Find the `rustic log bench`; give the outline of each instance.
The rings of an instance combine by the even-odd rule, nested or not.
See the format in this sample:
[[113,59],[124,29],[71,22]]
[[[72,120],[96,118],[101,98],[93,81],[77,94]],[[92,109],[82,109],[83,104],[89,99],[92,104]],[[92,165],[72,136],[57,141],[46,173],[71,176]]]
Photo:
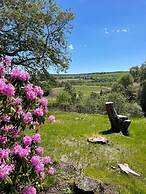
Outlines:
[[113,102],[106,102],[106,110],[109,118],[110,124],[111,122],[111,127],[110,131],[112,132],[116,132],[117,133],[121,131],[124,135],[128,135],[128,128],[131,122],[128,118],[127,116],[122,115],[118,115],[114,107]]

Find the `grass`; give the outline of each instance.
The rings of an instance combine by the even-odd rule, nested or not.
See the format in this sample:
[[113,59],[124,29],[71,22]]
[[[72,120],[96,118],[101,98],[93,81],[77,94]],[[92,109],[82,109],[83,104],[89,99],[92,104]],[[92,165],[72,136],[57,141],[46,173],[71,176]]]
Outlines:
[[[42,143],[45,148],[47,154],[51,155],[55,160],[59,161],[62,156],[66,156],[77,164],[82,166],[82,173],[95,179],[100,180],[106,183],[113,185],[119,193],[124,194],[142,194],[146,193],[146,151],[146,119],[143,118],[139,119],[132,119],[132,123],[130,127],[130,136],[128,137],[124,136],[120,134],[111,134],[106,136],[109,140],[109,145],[91,144],[87,142],[87,138],[94,135],[99,135],[101,131],[109,128],[110,127],[107,116],[97,115],[90,115],[86,114],[70,113],[54,112],[57,119],[57,122],[53,124],[49,124],[47,123],[41,128],[41,132],[43,141]],[[121,172],[118,168],[118,163],[128,163],[131,168],[142,175],[139,177],[129,176]],[[110,168],[113,166],[114,168]]]

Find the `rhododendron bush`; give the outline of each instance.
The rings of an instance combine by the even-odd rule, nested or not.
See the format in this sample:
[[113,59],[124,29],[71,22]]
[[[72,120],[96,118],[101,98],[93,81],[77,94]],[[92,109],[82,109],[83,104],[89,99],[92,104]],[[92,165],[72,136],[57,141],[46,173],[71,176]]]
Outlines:
[[[54,173],[54,169],[52,166],[52,159],[48,156],[44,156],[43,152],[44,152],[43,148],[39,146],[40,140],[41,142],[41,137],[38,131],[38,126],[45,122],[45,116],[47,112],[47,108],[48,100],[42,97],[43,95],[43,90],[38,86],[36,86],[30,83],[30,75],[26,72],[16,68],[11,68],[11,60],[4,58],[0,58],[0,192],[11,193],[33,194],[37,193],[46,176],[53,175]],[[24,131],[26,128],[34,131],[33,132],[32,136],[26,135]]]

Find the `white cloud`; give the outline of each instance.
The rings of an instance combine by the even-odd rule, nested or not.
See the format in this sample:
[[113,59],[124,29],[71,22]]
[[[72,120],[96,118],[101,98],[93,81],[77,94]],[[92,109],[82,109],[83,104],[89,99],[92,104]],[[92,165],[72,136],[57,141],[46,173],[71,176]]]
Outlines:
[[115,31],[118,33],[121,31],[118,29]]
[[122,29],[121,31],[126,33],[127,32],[129,31],[126,29]]
[[123,28],[119,29],[121,28],[113,29],[114,30],[110,29],[112,30],[105,28],[104,27],[104,32],[105,34],[114,33],[123,33],[121,32],[126,33],[128,32],[128,29],[125,28],[121,29]]
[[74,50],[74,48],[73,44],[71,44],[67,47],[71,50]]
[[107,28],[104,29],[105,34],[109,34],[109,30],[108,32]]

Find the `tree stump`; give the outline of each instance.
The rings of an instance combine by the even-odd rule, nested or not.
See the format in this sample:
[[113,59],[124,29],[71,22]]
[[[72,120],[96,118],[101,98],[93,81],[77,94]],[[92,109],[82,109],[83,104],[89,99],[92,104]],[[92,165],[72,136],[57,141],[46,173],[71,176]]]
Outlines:
[[128,135],[128,128],[131,122],[132,121],[128,120],[128,117],[123,115],[118,115],[114,107],[113,102],[106,102],[106,108],[110,123],[111,123],[111,132],[115,132],[117,133],[121,131],[124,135]]

